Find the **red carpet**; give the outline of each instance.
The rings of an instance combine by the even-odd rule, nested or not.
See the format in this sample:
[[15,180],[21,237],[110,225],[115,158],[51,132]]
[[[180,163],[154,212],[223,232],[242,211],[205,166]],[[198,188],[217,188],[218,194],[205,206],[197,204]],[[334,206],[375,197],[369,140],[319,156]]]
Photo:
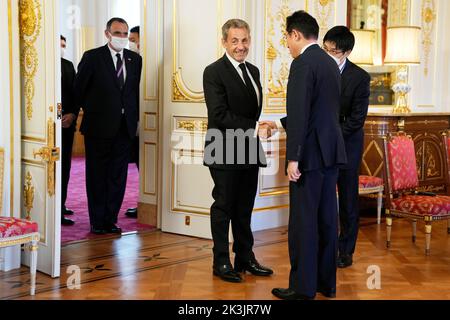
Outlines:
[[[72,163],[71,176],[68,189],[68,197],[66,203],[67,207],[75,212],[75,215],[66,217],[75,221],[75,226],[62,226],[61,236],[62,244],[66,244],[70,242],[88,239],[95,239],[105,237],[111,237],[111,235],[99,236],[90,233],[90,227],[89,216],[87,206],[87,200],[85,182],[85,163],[84,158],[74,157]],[[139,195],[139,174],[135,164],[130,164],[128,174],[127,186],[124,200],[120,211],[118,224],[122,229],[124,233],[135,231],[143,231],[155,229],[155,227],[147,225],[139,224],[136,219],[131,219],[125,216],[125,212],[129,208],[137,207]]]

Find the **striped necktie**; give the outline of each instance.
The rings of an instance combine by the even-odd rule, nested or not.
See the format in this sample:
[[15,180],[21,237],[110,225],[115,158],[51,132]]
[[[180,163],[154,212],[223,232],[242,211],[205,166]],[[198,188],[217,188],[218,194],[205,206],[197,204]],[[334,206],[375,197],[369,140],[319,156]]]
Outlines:
[[121,91],[125,83],[124,74],[124,66],[123,62],[119,53],[116,54],[117,60],[116,72],[119,83],[119,84]]

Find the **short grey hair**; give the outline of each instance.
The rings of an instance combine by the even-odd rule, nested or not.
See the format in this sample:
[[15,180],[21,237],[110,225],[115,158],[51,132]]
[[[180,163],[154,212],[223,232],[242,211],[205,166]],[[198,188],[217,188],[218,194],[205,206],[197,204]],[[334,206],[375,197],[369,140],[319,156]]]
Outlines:
[[222,30],[222,36],[223,40],[227,40],[229,31],[231,28],[242,29],[246,29],[250,35],[250,27],[248,23],[243,20],[239,19],[230,19],[223,25]]

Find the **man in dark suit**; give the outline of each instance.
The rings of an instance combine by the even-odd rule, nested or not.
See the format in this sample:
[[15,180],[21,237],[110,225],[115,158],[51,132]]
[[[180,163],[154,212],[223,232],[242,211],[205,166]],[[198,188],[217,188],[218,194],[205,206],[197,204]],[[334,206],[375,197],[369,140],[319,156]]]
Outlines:
[[[265,164],[265,157],[259,140],[255,135],[255,129],[260,116],[263,97],[259,71],[257,67],[245,61],[249,51],[251,39],[249,25],[243,20],[233,19],[226,22],[222,29],[222,42],[226,52],[224,56],[204,70],[204,90],[208,114],[208,129],[206,140],[204,164],[208,166],[215,186],[212,194],[214,199],[211,209],[211,230],[214,243],[213,254],[214,252],[213,273],[224,281],[242,282],[240,273],[246,271],[258,276],[270,276],[274,271],[259,264],[253,252],[254,241],[251,226],[251,218],[258,185],[259,168]],[[230,221],[234,239],[233,250],[235,254],[234,269],[229,255],[229,240],[228,236]]]
[[67,226],[74,225],[74,221],[65,217],[65,215],[74,215],[73,211],[66,208],[67,191],[70,177],[72,151],[76,126],[76,120],[78,116],[79,110],[76,103],[74,95],[73,88],[76,73],[72,62],[63,58],[67,45],[65,36],[60,35],[61,49],[61,72],[62,114],[62,180],[61,203],[61,224]]
[[290,181],[290,209],[288,242],[291,266],[288,289],[276,288],[271,292],[279,298],[288,300],[301,299],[314,299],[317,291],[328,297],[336,297],[337,222],[336,186],[338,174],[338,166],[346,163],[345,147],[339,124],[340,74],[336,62],[317,45],[319,30],[318,22],[305,11],[298,11],[286,19],[287,44],[294,59],[291,66],[287,92],[287,118],[283,119],[287,134],[287,171]]
[[123,201],[126,185],[129,157],[133,140],[136,135],[139,112],[139,88],[142,65],[142,60],[139,55],[125,48],[128,43],[128,24],[122,18],[113,18],[108,22],[105,33],[109,41],[107,45],[86,52],[81,60],[75,82],[75,92],[84,111],[84,115],[80,130],[84,136],[86,153],[86,184],[91,228],[91,232],[96,234],[115,233],[121,234],[121,230],[116,224],[119,211]]
[[[135,25],[130,31],[129,40],[129,44],[130,50],[140,55],[140,27]],[[136,136],[133,140],[132,150],[131,152],[130,163],[135,163],[139,170],[139,132],[137,132]],[[127,217],[136,219],[138,216],[138,211],[137,207],[133,208],[129,208],[125,213]]]
[[364,143],[364,125],[368,111],[370,91],[370,75],[365,71],[347,59],[353,49],[355,42],[355,37],[346,26],[336,26],[328,31],[324,38],[323,48],[335,59],[342,74],[340,108],[340,120],[342,132],[344,138],[348,162],[345,167],[340,168],[338,180],[340,228],[339,245],[338,267],[345,268],[352,265],[358,232],[359,220],[358,196],[359,190],[359,173]]

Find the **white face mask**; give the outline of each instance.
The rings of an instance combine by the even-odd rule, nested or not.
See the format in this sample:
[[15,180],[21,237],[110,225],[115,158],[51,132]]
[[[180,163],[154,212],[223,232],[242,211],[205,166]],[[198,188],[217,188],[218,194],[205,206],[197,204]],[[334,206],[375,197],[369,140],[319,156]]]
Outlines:
[[138,54],[140,54],[140,51],[136,43],[134,42],[130,42],[129,45],[130,50]]
[[128,38],[123,38],[112,36],[110,41],[111,45],[115,50],[119,52],[123,50],[128,44],[129,41]]
[[62,47],[61,48],[61,58],[64,58],[65,56],[66,49]]

